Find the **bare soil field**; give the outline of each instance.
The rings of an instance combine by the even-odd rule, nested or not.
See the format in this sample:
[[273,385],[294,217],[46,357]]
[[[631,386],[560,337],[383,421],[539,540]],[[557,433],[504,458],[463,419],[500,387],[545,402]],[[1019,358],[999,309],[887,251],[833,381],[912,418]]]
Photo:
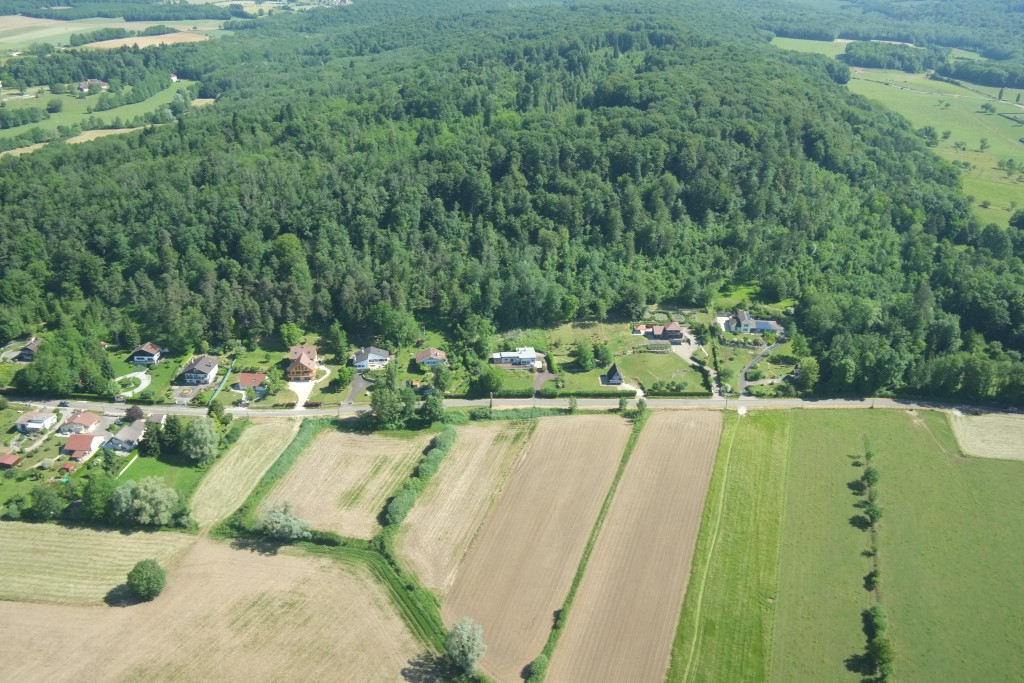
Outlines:
[[1024,416],[1000,415],[966,416],[953,414],[949,417],[960,448],[969,455],[986,458],[1024,460]]
[[519,681],[524,667],[539,654],[551,630],[554,612],[561,606],[571,584],[586,541],[619,464],[630,430],[630,424],[618,416],[583,416],[571,418],[541,418],[506,489],[470,549],[450,591],[442,603],[442,616],[448,625],[467,615],[481,624],[488,648],[481,665],[484,671],[499,681]]
[[654,412],[642,432],[616,492],[591,555],[563,633],[556,647],[546,681],[577,681],[600,683],[663,681],[668,668],[675,631],[690,574],[691,564],[722,427],[720,412],[685,412]]
[[68,144],[76,144],[90,141],[111,135],[128,133],[136,130],[140,130],[143,127],[133,127],[131,128],[109,129],[102,129],[86,131],[76,136],[69,138],[65,141]]
[[204,41],[211,39],[208,35],[186,32],[177,32],[168,34],[152,36],[141,36],[88,43],[82,47],[105,49],[114,49],[127,46],[137,46],[141,48],[157,45]]
[[527,438],[535,422],[486,422],[459,426],[456,444],[406,519],[396,543],[399,555],[425,586],[444,594],[450,590],[465,554],[500,496],[510,473],[523,453]]
[[361,435],[329,430],[320,435],[268,497],[268,502],[288,501],[294,504],[296,515],[311,522],[314,528],[333,531],[351,537],[371,539],[379,530],[378,516],[389,497],[411,472],[432,437],[424,434],[410,439],[371,435]]
[[233,447],[216,463],[195,492],[191,504],[193,516],[201,528],[207,528],[234,512],[244,501],[266,471],[275,461],[294,436],[300,421],[284,418],[253,420],[254,424],[245,431]]
[[[122,583],[131,567],[139,560],[151,557],[163,563],[169,562],[195,541],[195,536],[173,532],[143,532],[127,533],[63,527],[58,525],[2,522],[0,529],[0,600],[16,600],[87,604],[101,604],[106,594],[114,587]],[[2,617],[4,606],[0,602],[0,624],[5,621]]]
[[401,680],[401,670],[422,650],[394,611],[387,597],[363,568],[346,566],[324,559],[283,555],[267,556],[201,539],[169,574],[167,588],[154,602],[119,607],[84,607],[0,602],[0,619],[5,627],[5,650],[19,655],[4,660],[4,678],[14,681],[273,681],[300,680],[371,681]]

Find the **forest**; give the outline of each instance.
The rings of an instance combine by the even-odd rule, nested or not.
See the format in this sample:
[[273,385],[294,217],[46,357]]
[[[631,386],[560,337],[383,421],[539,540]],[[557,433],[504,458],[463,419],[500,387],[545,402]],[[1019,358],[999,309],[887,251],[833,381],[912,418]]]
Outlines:
[[764,301],[796,300],[793,325],[808,338],[821,366],[821,393],[892,393],[1007,401],[1024,400],[1024,211],[1014,215],[1006,229],[976,223],[955,167],[934,155],[905,119],[845,90],[848,66],[819,56],[780,52],[738,3],[709,8],[684,3],[468,4],[458,1],[426,5],[383,1],[270,17],[217,41],[97,54],[74,51],[10,61],[3,67],[20,81],[46,83],[116,74],[127,84],[158,71],[200,81],[200,96],[218,98],[215,107],[180,112],[176,123],[78,146],[53,145],[28,156],[0,159],[0,337],[14,339],[43,323],[65,333],[67,352],[54,351],[81,375],[53,374],[51,381],[98,385],[106,378],[77,339],[153,338],[175,349],[235,339],[260,341],[283,323],[323,329],[338,320],[353,340],[373,340],[381,317],[409,316],[441,326],[450,342],[449,358],[472,367],[488,352],[495,330],[547,326],[564,320],[635,316],[655,301],[704,308],[727,282],[757,282]]

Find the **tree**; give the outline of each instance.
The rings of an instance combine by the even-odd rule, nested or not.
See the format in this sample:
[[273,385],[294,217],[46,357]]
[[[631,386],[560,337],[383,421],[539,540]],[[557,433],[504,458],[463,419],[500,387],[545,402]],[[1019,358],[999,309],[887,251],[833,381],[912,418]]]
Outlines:
[[623,412],[627,410],[628,406],[628,397],[622,395],[618,400],[618,411]]
[[105,472],[95,470],[89,473],[88,479],[83,491],[83,506],[86,516],[92,521],[102,521],[108,519],[111,512],[111,503],[116,484],[115,479]]
[[862,480],[866,486],[873,487],[877,484],[880,478],[879,470],[872,466],[868,466],[865,470],[862,476]]
[[63,102],[59,99],[54,98],[48,101],[46,108],[48,113],[52,114],[61,112],[63,109]]
[[614,362],[614,355],[609,345],[605,343],[601,343],[594,346],[594,354],[599,365],[605,367]]
[[295,346],[299,344],[303,336],[303,330],[297,324],[291,323],[282,323],[279,327],[279,333],[283,343],[287,347]]
[[343,363],[348,349],[348,341],[346,332],[342,328],[336,320],[331,325],[328,332],[328,339],[338,359]]
[[443,421],[446,411],[443,400],[443,395],[436,391],[427,396],[420,409],[420,415],[426,422],[431,423]]
[[811,355],[800,360],[798,367],[798,371],[795,383],[797,390],[803,392],[808,392],[812,390],[819,380],[820,372],[818,360]]
[[593,346],[589,341],[581,340],[576,343],[575,352],[575,356],[578,363],[582,370],[589,371],[595,369],[595,359]]
[[167,485],[160,477],[149,477],[126,482],[115,489],[111,498],[113,517],[118,520],[130,524],[168,526],[176,522],[184,522],[184,507],[178,491]]
[[567,409],[570,414],[574,414],[578,408],[578,401],[575,396],[571,396],[568,400],[568,405]]
[[477,393],[484,395],[500,391],[504,385],[505,378],[504,371],[500,368],[491,364],[482,364],[480,368],[480,372],[474,382]]
[[226,415],[224,405],[218,402],[214,402],[209,405],[207,416],[215,420],[218,425],[223,425],[225,422],[225,417]]
[[59,514],[64,509],[65,504],[55,487],[48,484],[39,484],[33,488],[30,494],[31,502],[31,508],[30,512],[32,518],[41,521],[51,519]]
[[808,356],[810,352],[806,337],[799,333],[794,333],[792,336],[792,349],[793,355],[799,358]]
[[883,509],[874,502],[869,502],[865,509],[865,513],[873,526],[879,522],[883,514]]
[[280,540],[293,541],[311,538],[311,523],[294,516],[292,503],[283,501],[264,508],[256,523],[256,528],[266,535]]
[[152,600],[160,594],[166,585],[166,575],[164,570],[155,559],[145,559],[137,562],[127,575],[127,585],[140,599],[148,601]]
[[8,407],[8,403],[9,403],[7,398],[3,396],[0,396],[0,410],[4,410]]
[[402,425],[403,404],[399,395],[395,390],[382,385],[373,388],[371,399],[371,405],[373,413],[378,425],[384,429],[395,429]]
[[144,418],[144,413],[141,407],[137,405],[132,405],[127,409],[125,413],[125,417],[128,422],[134,422],[137,420]]
[[449,632],[446,639],[446,647],[449,656],[454,664],[467,675],[475,675],[477,668],[477,664],[486,651],[486,646],[483,641],[481,626],[468,617],[462,617]]
[[159,433],[161,452],[164,454],[170,454],[178,452],[182,449],[184,436],[185,424],[182,418],[176,415],[169,415],[162,429]]
[[868,656],[875,664],[879,672],[886,676],[891,675],[894,656],[894,649],[889,639],[884,636],[880,636],[871,640],[868,646],[867,651]]
[[987,138],[982,137],[979,141],[979,151],[983,152],[989,148],[990,144]]
[[160,425],[155,424],[147,427],[146,437],[139,443],[138,450],[138,456],[143,457],[160,458],[162,451],[162,429]]
[[646,415],[648,409],[648,405],[646,399],[642,397],[637,400],[636,409],[638,417],[642,417]]
[[989,102],[985,102],[980,106],[981,110],[985,112],[990,114],[994,114],[996,110],[995,105]]
[[215,420],[209,417],[202,417],[188,423],[184,432],[182,450],[185,455],[201,464],[205,464],[212,461],[217,455],[219,440]]
[[433,370],[433,385],[436,390],[443,393],[448,389],[451,383],[451,371],[446,363],[440,363]]

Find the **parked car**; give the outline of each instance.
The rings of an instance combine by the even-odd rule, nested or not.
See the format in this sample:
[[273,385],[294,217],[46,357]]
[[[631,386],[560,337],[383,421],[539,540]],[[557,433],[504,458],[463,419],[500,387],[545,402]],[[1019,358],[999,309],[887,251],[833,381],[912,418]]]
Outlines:
[[59,407],[70,407],[71,405],[69,401],[63,400],[65,401],[60,401],[58,404]]
[[124,403],[125,401],[125,397],[120,395],[116,395],[113,399],[115,403]]

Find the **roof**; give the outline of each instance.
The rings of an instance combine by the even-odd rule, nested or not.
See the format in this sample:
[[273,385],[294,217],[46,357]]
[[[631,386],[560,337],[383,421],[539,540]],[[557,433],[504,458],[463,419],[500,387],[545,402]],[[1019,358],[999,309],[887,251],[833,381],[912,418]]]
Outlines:
[[741,323],[745,322],[749,323],[753,320],[749,312],[750,311],[739,311],[737,318]]
[[147,418],[148,423],[158,424],[163,425],[166,419],[166,415],[161,413],[151,413]]
[[257,373],[240,373],[238,379],[237,384],[243,388],[250,387],[259,387],[267,378],[267,374]]
[[42,343],[42,339],[38,338],[32,338],[21,350],[37,351]]
[[617,363],[613,363],[609,369],[607,375],[608,377],[617,376],[622,377],[622,374],[617,367]]
[[202,356],[194,357],[184,366],[183,372],[198,372],[206,374],[216,370],[218,366],[217,358],[207,355]]
[[132,355],[156,355],[165,350],[151,342],[147,342],[140,345],[133,350]]
[[74,471],[75,467],[74,463],[70,463],[65,463],[61,468],[61,470],[72,471]]
[[142,420],[137,420],[125,426],[112,437],[123,442],[136,441],[140,440],[144,433],[146,426],[146,421]]
[[304,355],[310,355],[314,360],[317,358],[318,350],[317,346],[305,346],[301,345],[299,346],[294,346],[290,347],[289,356],[290,360],[295,360]]
[[0,465],[7,466],[13,466],[18,464],[21,460],[21,456],[14,454],[7,454],[0,457]]
[[44,421],[55,416],[51,413],[49,413],[38,411],[30,411],[21,415],[17,420],[17,424],[25,424],[36,421]]
[[310,370],[316,370],[316,363],[314,357],[307,354],[302,354],[292,360],[288,368],[289,372],[298,366],[301,366]]
[[91,435],[77,434],[69,437],[64,447],[64,450],[75,451],[84,451],[93,450],[96,437]]
[[364,347],[360,349],[354,355],[354,361],[357,362],[363,361],[368,359],[371,354],[385,358],[390,358],[390,353],[386,350],[370,346],[372,347]]
[[77,411],[71,415],[67,421],[68,424],[80,424],[87,427],[98,423],[100,418],[97,414],[85,411]]
[[431,358],[442,360],[446,360],[447,357],[445,352],[435,348],[428,348],[420,351],[415,357],[416,363],[422,363]]
[[662,336],[666,327],[660,325],[656,325],[652,327],[653,335],[657,337],[658,336]]
[[675,321],[672,321],[664,326],[665,331],[681,331],[681,324]]

